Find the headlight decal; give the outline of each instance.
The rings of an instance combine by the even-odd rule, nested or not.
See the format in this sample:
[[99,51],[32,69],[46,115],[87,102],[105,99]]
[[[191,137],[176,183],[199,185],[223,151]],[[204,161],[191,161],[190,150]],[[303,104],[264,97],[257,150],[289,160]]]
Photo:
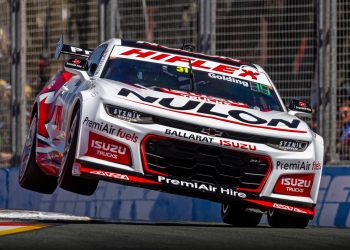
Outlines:
[[269,146],[273,148],[285,151],[288,151],[301,152],[305,151],[309,144],[309,142],[305,141],[292,140],[284,139],[272,139],[267,143],[265,143]]
[[149,124],[153,123],[153,121],[152,116],[144,113],[133,110],[128,109],[119,107],[112,105],[106,104],[105,107],[107,114],[111,116],[128,122],[145,124]]

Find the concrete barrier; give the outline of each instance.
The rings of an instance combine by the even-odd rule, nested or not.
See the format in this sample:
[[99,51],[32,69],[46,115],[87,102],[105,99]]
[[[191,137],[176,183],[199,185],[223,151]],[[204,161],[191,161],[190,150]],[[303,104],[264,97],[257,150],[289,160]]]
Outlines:
[[328,167],[324,168],[321,183],[317,207],[316,206],[317,213],[312,223],[316,226],[350,227],[350,167],[338,167]]
[[182,220],[191,221],[220,221],[220,205],[209,201],[159,192],[150,190],[126,186],[101,181],[94,195],[90,196],[84,196],[65,191],[59,188],[51,195],[47,195],[29,191],[20,187],[18,183],[18,167],[10,168],[0,169],[0,208],[13,209],[21,209],[47,211],[89,216],[105,219],[128,220],[146,220],[163,221],[167,220],[176,221]]
[[[158,192],[144,189],[125,186],[101,181],[94,195],[90,196],[83,196],[71,193],[58,188],[52,195],[46,195],[26,190],[20,187],[18,183],[18,167],[11,168],[0,169],[0,208],[34,210],[47,211],[89,216],[97,218],[123,220],[179,221],[221,221],[220,214],[220,204],[204,200]],[[323,176],[319,196],[319,201],[317,207],[317,213],[314,219],[310,224],[317,226],[350,227],[350,167],[326,167],[323,172]],[[265,217],[262,222],[267,222]]]

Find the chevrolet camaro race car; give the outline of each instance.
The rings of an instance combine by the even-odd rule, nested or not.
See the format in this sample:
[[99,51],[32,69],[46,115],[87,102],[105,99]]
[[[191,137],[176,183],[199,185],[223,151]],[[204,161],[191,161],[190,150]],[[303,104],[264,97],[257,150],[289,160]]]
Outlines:
[[323,139],[312,131],[298,116],[309,116],[312,111],[308,104],[302,101],[292,100],[287,109],[268,75],[260,66],[229,58],[196,53],[188,49],[174,49],[148,42],[111,39],[101,44],[94,50],[83,49],[64,44],[62,37],[56,47],[56,58],[65,53],[73,56],[65,64],[65,71],[58,72],[37,96],[31,114],[31,121],[21,160],[19,182],[22,187],[42,193],[52,193],[57,186],[75,193],[86,195],[93,194],[100,180],[104,180],[183,195],[201,198],[222,203],[222,221],[237,226],[257,226],[263,214],[267,213],[269,224],[274,227],[305,227],[314,216],[323,163]]

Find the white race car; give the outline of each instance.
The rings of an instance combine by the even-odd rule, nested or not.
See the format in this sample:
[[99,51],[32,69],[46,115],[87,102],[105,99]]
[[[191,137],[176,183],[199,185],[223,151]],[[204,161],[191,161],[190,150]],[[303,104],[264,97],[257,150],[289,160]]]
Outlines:
[[93,51],[66,45],[61,37],[55,52],[57,57],[62,53],[69,54],[74,57],[65,62],[65,71],[57,74],[37,96],[33,108],[30,125],[20,165],[19,183],[22,187],[42,193],[51,193],[58,187],[77,193],[87,195],[93,194],[99,181],[103,180],[189,196],[202,198],[222,203],[222,217],[224,222],[237,226],[256,226],[260,221],[262,214],[267,212],[269,224],[274,227],[305,227],[314,215],[322,171],[324,146],[322,137],[314,133],[298,116],[309,116],[312,111],[308,104],[302,101],[292,100],[288,110],[284,105],[274,85],[267,74],[260,66],[229,58],[195,53],[190,50],[174,49],[147,42],[111,39],[101,44]]

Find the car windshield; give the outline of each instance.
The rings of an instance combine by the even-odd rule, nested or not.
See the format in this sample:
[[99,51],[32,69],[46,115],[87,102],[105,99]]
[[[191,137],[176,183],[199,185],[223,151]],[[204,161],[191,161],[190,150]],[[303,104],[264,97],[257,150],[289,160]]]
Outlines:
[[[162,88],[184,91],[188,92],[192,90],[192,84],[190,75],[190,71],[189,67],[172,66],[159,63],[155,63],[130,59],[118,58],[114,58],[107,61],[105,68],[100,77],[129,84],[136,84],[155,89]],[[244,104],[250,108],[265,111],[275,110],[279,111],[283,110],[272,87],[267,85],[250,81],[239,79],[234,77],[211,72],[197,70],[193,70],[196,88],[195,94],[206,95]]]

